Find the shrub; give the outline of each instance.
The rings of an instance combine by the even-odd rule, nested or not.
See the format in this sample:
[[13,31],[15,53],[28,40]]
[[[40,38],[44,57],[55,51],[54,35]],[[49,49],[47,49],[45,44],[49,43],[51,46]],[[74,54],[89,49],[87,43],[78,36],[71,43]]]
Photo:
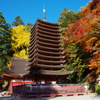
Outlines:
[[96,85],[95,88],[95,92],[98,94],[100,94],[100,85]]

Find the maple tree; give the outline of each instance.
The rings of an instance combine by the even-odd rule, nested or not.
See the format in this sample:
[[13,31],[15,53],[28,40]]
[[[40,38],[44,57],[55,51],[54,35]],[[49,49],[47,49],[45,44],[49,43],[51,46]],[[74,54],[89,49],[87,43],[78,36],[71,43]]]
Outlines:
[[85,49],[90,52],[92,53],[92,57],[90,58],[89,59],[89,63],[88,67],[92,70],[96,70],[96,74],[100,74],[100,11],[99,13],[100,9],[100,5],[99,7],[100,3],[100,1],[98,0],[94,0],[90,3],[92,4],[89,4],[89,9],[88,7],[89,11],[87,10],[89,13],[86,15],[85,13],[86,17],[87,18],[91,21],[90,22],[91,27],[89,31],[89,33],[88,31],[85,35],[86,37],[85,44]]

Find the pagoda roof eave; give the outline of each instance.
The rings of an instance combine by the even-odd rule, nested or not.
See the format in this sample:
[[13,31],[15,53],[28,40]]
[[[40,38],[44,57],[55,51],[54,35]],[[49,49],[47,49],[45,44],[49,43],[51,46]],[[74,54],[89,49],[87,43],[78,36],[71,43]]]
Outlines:
[[46,31],[37,29],[37,32],[44,34],[50,35],[51,37],[51,35],[54,36],[60,36],[62,34],[60,33],[56,33],[56,34],[52,32],[47,31],[49,32]]
[[38,45],[37,44],[37,48],[44,49],[44,50],[47,49],[45,50],[57,51],[62,51],[64,49],[62,48],[58,48],[56,49],[52,47],[53,48],[44,46]]
[[58,40],[62,38],[59,36],[52,36],[45,34],[45,35],[40,32],[36,33],[38,35],[41,37],[54,39],[55,41],[57,39]]
[[57,40],[52,40],[44,38],[38,37],[40,36],[35,36],[35,38],[29,41],[31,42],[28,42],[32,44],[29,44],[28,48],[29,47],[33,45],[35,44],[33,43],[37,40],[40,41],[44,41],[55,44],[59,44],[61,41],[62,40],[56,41]]
[[33,64],[36,66],[40,67],[51,68],[55,69],[62,68],[66,67],[66,65],[50,65],[38,64]]
[[39,52],[37,53],[42,54],[47,55],[47,54],[55,56],[63,55],[65,53],[63,52],[56,52],[58,53],[54,52],[44,51],[37,49],[36,49],[30,54],[29,52],[27,53],[31,55],[28,56],[28,58],[29,58],[33,56],[35,52]]
[[59,44],[56,44],[46,43],[39,40],[34,40],[34,41],[33,45],[29,45],[30,49],[29,47],[29,50],[33,49],[36,44],[44,45],[50,47],[52,47],[56,49],[56,48],[60,48],[63,47]]
[[60,33],[60,31],[58,30],[51,29],[40,26],[37,25],[37,28],[40,30],[44,30],[42,31],[49,32]]
[[47,43],[39,41],[36,42],[41,45],[46,45],[50,47],[51,46],[52,48],[52,46],[56,48],[58,48],[63,47],[59,44],[55,44]]
[[37,25],[49,28],[55,29],[59,30],[61,28],[58,26],[53,26],[48,24],[37,22]]
[[45,51],[37,49],[39,53],[42,53],[55,55],[63,55],[64,54],[63,50],[62,52],[55,52]]
[[49,56],[43,55],[37,53],[36,56],[39,57],[45,58],[58,59],[64,59],[66,57],[64,56],[55,56],[57,57],[53,56]]
[[53,23],[41,20],[42,19],[37,19],[36,23],[39,22],[49,25],[55,26],[59,26],[58,23]]
[[61,40],[58,41],[54,40],[46,39],[38,36],[38,39],[44,41],[55,43],[61,43]]
[[47,75],[59,75],[57,76],[65,75],[69,75],[73,73],[73,71],[60,71],[48,70],[33,70],[34,74]]
[[30,54],[33,52],[34,48],[37,48],[41,50],[42,49],[44,49],[45,52],[45,50],[49,50],[53,51],[58,52],[63,50],[63,48],[57,48],[57,49],[52,47],[51,49],[51,47],[43,46],[42,46],[38,44],[39,45],[35,45],[32,49],[31,47],[31,50],[27,50],[29,51],[29,55]]
[[42,62],[47,63],[53,64],[51,63],[56,64],[62,64],[66,61],[64,60],[60,61],[56,61],[52,60],[53,61],[49,60],[51,61],[47,60],[44,60],[36,58],[35,59],[34,61]]
[[30,62],[31,58],[29,61],[29,62],[28,66],[33,65],[34,65],[35,61],[37,61],[39,65],[39,63],[41,63],[54,64],[64,64],[65,62],[65,60],[60,61],[56,61],[52,60],[53,61],[49,60],[51,61],[47,60],[44,60],[36,58]]

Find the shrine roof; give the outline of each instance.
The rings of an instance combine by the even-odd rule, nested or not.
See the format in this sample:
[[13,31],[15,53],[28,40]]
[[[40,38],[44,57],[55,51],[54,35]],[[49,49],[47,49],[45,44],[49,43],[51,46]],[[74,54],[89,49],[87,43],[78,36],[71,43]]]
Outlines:
[[28,66],[27,67],[28,61],[27,60],[29,59],[17,58],[12,58],[11,61],[11,65],[10,70],[5,71],[1,72],[6,76],[15,77],[19,77],[17,76],[21,77],[29,73]]

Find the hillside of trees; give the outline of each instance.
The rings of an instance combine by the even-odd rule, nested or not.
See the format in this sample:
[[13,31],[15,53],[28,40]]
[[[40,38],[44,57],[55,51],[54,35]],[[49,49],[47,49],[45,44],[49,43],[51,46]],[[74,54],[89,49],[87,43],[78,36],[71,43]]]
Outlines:
[[[79,12],[76,12],[69,10],[66,9],[67,7],[62,11],[58,19],[58,23],[59,23],[61,27],[60,31],[62,32],[62,45],[64,48],[65,56],[66,64],[65,62],[66,68],[62,70],[73,70],[75,74],[68,77],[71,80],[75,83],[82,83],[88,81],[89,83],[93,83],[96,82],[96,78],[100,75],[100,0],[92,0],[92,2],[90,2],[84,7],[80,8]],[[28,58],[27,52],[28,48],[29,42],[30,31],[33,25],[32,23],[27,23],[27,25],[26,26],[20,16],[17,16],[13,22],[11,24],[7,23],[2,13],[0,13],[0,71],[4,70],[10,67],[10,59],[13,57],[24,58]]]

